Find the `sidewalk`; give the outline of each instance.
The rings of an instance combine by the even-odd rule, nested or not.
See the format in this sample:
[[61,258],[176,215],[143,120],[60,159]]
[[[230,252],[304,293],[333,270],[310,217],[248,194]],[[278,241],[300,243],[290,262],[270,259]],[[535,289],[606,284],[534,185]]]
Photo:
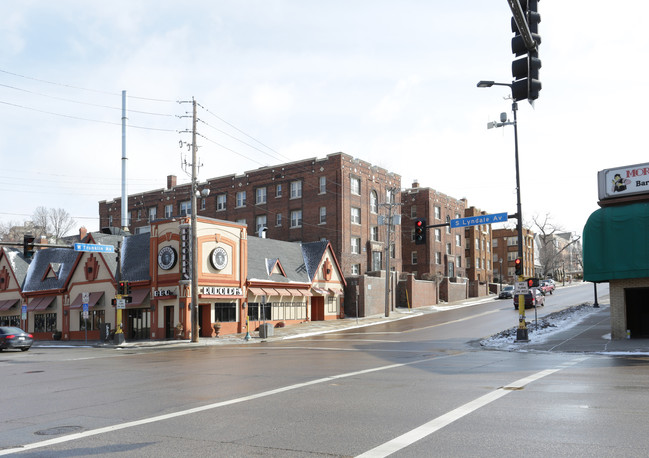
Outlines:
[[[454,303],[410,309],[399,308],[390,312],[390,316],[385,318],[384,314],[361,318],[346,318],[338,320],[307,322],[281,328],[271,328],[272,335],[262,339],[257,331],[251,332],[246,339],[246,333],[229,335],[216,338],[200,338],[198,343],[187,340],[158,340],[126,342],[118,346],[113,344],[94,341],[57,341],[36,341],[33,347],[87,347],[121,349],[169,346],[213,346],[254,343],[301,338],[380,324],[460,307],[468,307],[492,300],[493,296],[482,298],[475,298]],[[541,335],[536,335],[532,329],[529,334],[530,341],[517,343],[511,338],[492,345],[483,345],[491,350],[570,352],[620,354],[649,354],[649,339],[627,339],[614,341],[610,339],[610,312],[608,303],[600,303],[600,308],[591,311],[575,325],[574,320],[568,320],[554,331]]]

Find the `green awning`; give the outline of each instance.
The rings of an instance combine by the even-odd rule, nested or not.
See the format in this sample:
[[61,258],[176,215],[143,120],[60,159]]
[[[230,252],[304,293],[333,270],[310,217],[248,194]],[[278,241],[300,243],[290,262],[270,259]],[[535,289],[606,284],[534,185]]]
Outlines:
[[642,278],[649,277],[649,203],[635,203],[633,204],[605,207],[599,209],[591,214],[584,228],[583,243],[584,281],[599,282],[621,279]]

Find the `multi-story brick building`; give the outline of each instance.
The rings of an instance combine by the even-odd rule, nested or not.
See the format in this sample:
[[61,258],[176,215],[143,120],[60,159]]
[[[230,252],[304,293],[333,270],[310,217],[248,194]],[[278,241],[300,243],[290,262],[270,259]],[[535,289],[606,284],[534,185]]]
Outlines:
[[415,274],[415,278],[450,277],[465,277],[467,272],[465,259],[464,240],[465,232],[463,228],[451,229],[450,226],[427,229],[427,244],[416,245],[414,239],[414,221],[419,218],[424,218],[427,225],[431,225],[447,223],[452,219],[461,218],[465,214],[466,206],[466,199],[455,199],[428,187],[420,187],[416,181],[412,187],[402,192],[402,224],[406,229],[402,230],[403,264],[404,271]]
[[[502,271],[502,283],[512,283],[516,280],[514,262],[518,255],[518,238],[516,229],[494,229],[492,235],[493,257],[494,270],[499,276]],[[534,238],[534,233],[528,229],[523,228],[523,268],[525,277],[535,277]]]
[[[479,225],[469,226],[465,228],[465,241],[466,275],[470,282],[471,296],[480,296],[488,293],[488,284],[492,282],[494,276],[493,272],[492,253],[492,229],[490,224],[483,224]],[[477,217],[488,213],[480,210],[474,207],[470,207],[465,210],[464,217]]]
[[[267,237],[287,241],[309,241],[329,240],[339,261],[344,275],[355,275],[385,269],[385,260],[387,233],[386,226],[379,225],[379,215],[387,214],[384,205],[390,199],[398,201],[401,176],[343,153],[335,153],[321,159],[314,158],[261,168],[238,175],[229,175],[210,179],[197,185],[199,190],[210,190],[209,195],[198,199],[197,215],[247,224],[250,234],[257,234],[260,229],[265,228]],[[168,176],[166,188],[128,196],[129,230],[133,233],[149,231],[150,222],[157,219],[188,215],[191,211],[190,184],[177,185],[176,176]],[[100,227],[118,227],[121,223],[121,197],[113,200],[99,202]],[[401,245],[393,242],[401,240],[400,226],[396,225],[392,237],[390,268],[397,271],[402,270]]]

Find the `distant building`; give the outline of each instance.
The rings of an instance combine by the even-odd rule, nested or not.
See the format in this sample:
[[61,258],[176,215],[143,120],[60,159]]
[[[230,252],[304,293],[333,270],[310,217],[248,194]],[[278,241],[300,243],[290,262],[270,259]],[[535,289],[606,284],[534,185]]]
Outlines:
[[[385,269],[387,234],[386,226],[379,224],[379,215],[387,215],[385,204],[391,201],[398,204],[401,176],[343,153],[335,153],[321,159],[314,158],[252,170],[240,175],[230,175],[209,179],[198,184],[199,190],[209,189],[210,195],[198,199],[197,214],[247,225],[249,232],[256,235],[264,228],[266,237],[278,240],[307,242],[329,240],[346,276]],[[152,221],[164,218],[183,217],[191,213],[190,184],[177,185],[176,176],[167,176],[167,188],[133,194],[128,197],[128,228],[133,233],[149,232]],[[121,224],[121,197],[113,200],[99,202],[100,227],[115,227]],[[401,226],[394,225],[389,252],[391,270],[402,271],[401,244],[394,242],[401,240]]]
[[[497,272],[499,278],[502,271],[502,283],[507,283],[511,284],[516,281],[515,268],[514,262],[518,255],[518,234],[516,229],[494,229],[492,235],[493,260],[494,272],[494,276]],[[523,268],[525,277],[535,277],[534,239],[534,233],[527,229],[523,228]]]

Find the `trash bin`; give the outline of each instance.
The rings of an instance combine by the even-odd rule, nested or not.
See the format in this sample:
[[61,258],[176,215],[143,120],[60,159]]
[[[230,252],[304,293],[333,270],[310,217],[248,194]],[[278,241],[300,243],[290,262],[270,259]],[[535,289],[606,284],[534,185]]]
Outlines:
[[259,327],[259,337],[261,338],[265,338],[273,336],[273,331],[274,329],[271,323],[266,323],[265,324],[261,324]]

